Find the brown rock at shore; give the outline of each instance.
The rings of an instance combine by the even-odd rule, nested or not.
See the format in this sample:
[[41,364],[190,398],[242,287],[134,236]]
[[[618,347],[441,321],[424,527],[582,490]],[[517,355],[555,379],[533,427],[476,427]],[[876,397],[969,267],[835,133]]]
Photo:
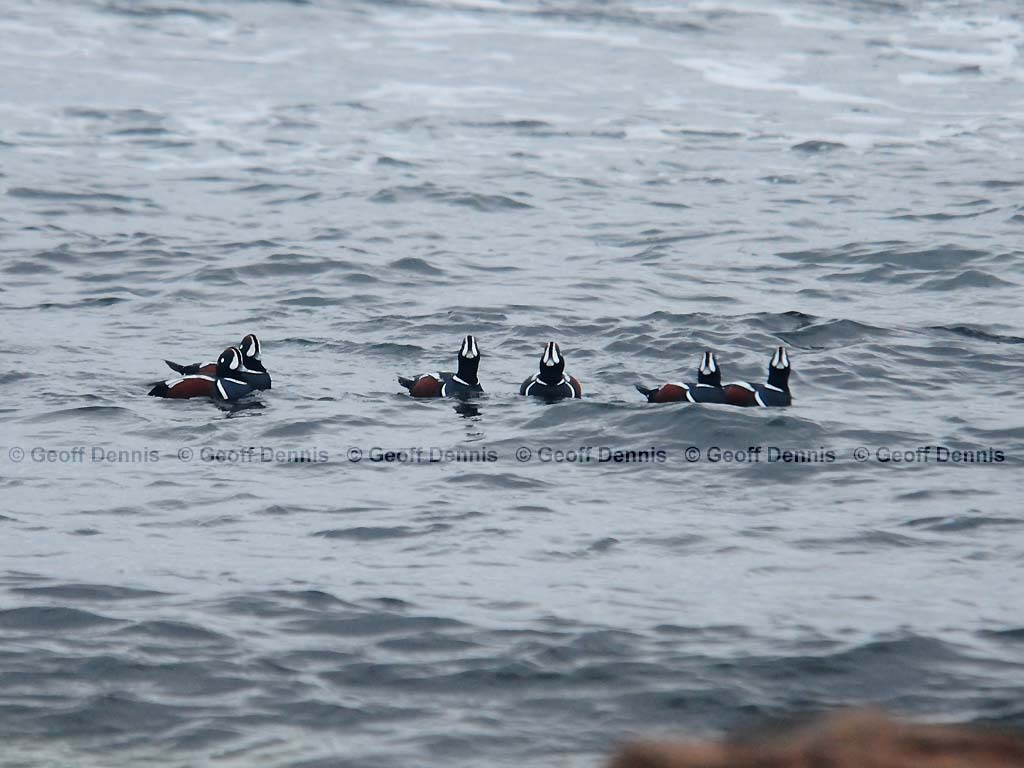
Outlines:
[[858,711],[829,716],[788,732],[754,741],[711,743],[686,743],[652,742],[626,745],[611,760],[608,768],[1024,768],[1024,735],[974,726],[931,725],[903,723],[876,712]]

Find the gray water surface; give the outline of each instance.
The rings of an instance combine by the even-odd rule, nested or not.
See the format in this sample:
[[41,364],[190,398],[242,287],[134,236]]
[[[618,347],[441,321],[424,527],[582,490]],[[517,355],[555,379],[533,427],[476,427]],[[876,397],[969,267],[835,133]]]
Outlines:
[[[874,703],[919,718],[1024,724],[1021,362],[1024,210],[1024,18],[1015,2],[702,2],[477,0],[260,2],[36,0],[0,12],[0,384],[0,764],[354,766],[596,766],[614,743],[632,735],[700,735],[795,712]],[[260,334],[275,387],[246,410],[146,398],[147,384],[170,374],[161,361],[209,360],[250,330]],[[795,406],[784,411],[646,404],[632,386],[693,379],[701,351],[715,349],[728,379],[760,380],[774,346],[791,350]],[[395,376],[451,368],[463,334],[478,336],[486,397],[472,406],[409,400]],[[549,339],[558,341],[585,390],[584,401],[546,405],[515,396]],[[486,461],[373,461],[378,452],[457,451]],[[1000,461],[937,463],[937,446]],[[809,462],[768,462],[768,449],[800,451]],[[600,462],[601,449],[634,451],[638,462]],[[744,461],[712,461],[715,451],[758,449]],[[545,452],[582,450],[575,462],[544,461]],[[910,452],[911,462],[879,461],[891,452]]]

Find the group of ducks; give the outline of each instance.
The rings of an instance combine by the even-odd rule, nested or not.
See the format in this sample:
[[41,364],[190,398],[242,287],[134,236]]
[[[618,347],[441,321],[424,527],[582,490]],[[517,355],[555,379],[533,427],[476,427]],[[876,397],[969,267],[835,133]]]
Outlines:
[[[169,361],[164,362],[180,376],[154,384],[148,395],[170,398],[208,397],[221,401],[233,402],[257,391],[271,388],[271,378],[261,360],[261,343],[254,334],[247,334],[238,346],[225,349],[216,362],[182,365]],[[789,386],[790,360],[785,347],[779,347],[770,359],[766,383],[733,382],[723,385],[721,371],[713,352],[704,352],[698,370],[697,381],[668,383],[651,389],[636,383],[635,388],[652,403],[679,402],[725,404],[744,407],[786,407],[792,402]],[[421,374],[413,378],[399,377],[398,381],[415,398],[455,397],[467,399],[484,393],[477,374],[481,356],[474,336],[467,335],[459,351],[457,371]],[[548,400],[577,399],[583,397],[580,380],[565,372],[565,358],[556,342],[547,342],[537,372],[521,383],[519,394]]]
[[[713,403],[739,406],[780,407],[790,406],[792,399],[789,388],[790,361],[786,349],[780,346],[774,353],[768,365],[768,375],[765,383],[734,382],[723,385],[721,370],[713,353],[708,351],[703,354],[696,382],[668,383],[652,389],[637,383],[636,389],[653,403],[685,401],[692,403]],[[474,336],[466,336],[458,355],[458,371],[422,374],[412,379],[399,377],[398,381],[415,397],[423,398],[442,397],[470,397],[484,393],[478,378],[480,355]],[[539,371],[526,379],[520,386],[519,394],[553,400],[582,398],[582,387],[579,379],[565,372],[565,358],[556,342],[547,342],[539,363]]]

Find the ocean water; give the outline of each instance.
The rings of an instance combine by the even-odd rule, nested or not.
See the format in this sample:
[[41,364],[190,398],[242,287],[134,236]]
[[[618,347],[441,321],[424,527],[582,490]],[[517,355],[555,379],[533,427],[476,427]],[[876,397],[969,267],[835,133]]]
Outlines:
[[[1024,725],[1024,518],[1021,514],[1024,236],[1024,16],[1018,3],[956,1],[350,0],[33,0],[0,11],[0,420],[0,765],[165,766],[597,766],[617,741],[636,736],[701,736],[806,712],[872,703],[911,717]],[[209,360],[248,331],[259,333],[275,387],[244,409],[146,398],[147,384],[170,374],[161,361]],[[702,350],[715,349],[727,379],[762,380],[773,347],[791,350],[794,406],[786,411],[645,404],[632,384],[692,380]],[[478,336],[485,397],[470,405],[405,397],[395,376],[451,368],[465,333]],[[557,340],[586,393],[581,402],[529,403],[515,394],[549,340]]]

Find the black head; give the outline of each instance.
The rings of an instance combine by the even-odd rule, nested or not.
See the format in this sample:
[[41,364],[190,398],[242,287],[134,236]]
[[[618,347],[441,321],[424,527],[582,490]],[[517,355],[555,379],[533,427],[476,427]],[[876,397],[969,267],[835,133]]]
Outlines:
[[468,384],[478,384],[478,369],[481,356],[474,336],[468,334],[463,341],[462,345],[458,354],[458,377]]
[[555,385],[561,382],[563,378],[565,367],[565,359],[562,355],[558,344],[554,342],[547,342],[545,349],[539,364],[539,379],[545,383]]
[[256,335],[251,333],[244,336],[238,347],[242,354],[244,359],[250,359],[261,360],[261,343]]
[[780,346],[773,355],[768,367],[768,372],[767,383],[784,391],[788,391],[789,387],[788,382],[791,369],[788,355],[784,347]]
[[236,375],[242,367],[242,355],[238,348],[234,347],[230,347],[224,350],[218,359],[217,366],[217,377],[222,378],[230,378]]
[[706,351],[703,355],[698,371],[698,384],[704,384],[716,387],[721,387],[721,372],[718,366],[714,353],[710,351]]
[[261,343],[255,334],[247,334],[242,340],[238,348],[241,352],[242,356],[243,364],[247,369],[254,370],[262,370],[261,359]]

